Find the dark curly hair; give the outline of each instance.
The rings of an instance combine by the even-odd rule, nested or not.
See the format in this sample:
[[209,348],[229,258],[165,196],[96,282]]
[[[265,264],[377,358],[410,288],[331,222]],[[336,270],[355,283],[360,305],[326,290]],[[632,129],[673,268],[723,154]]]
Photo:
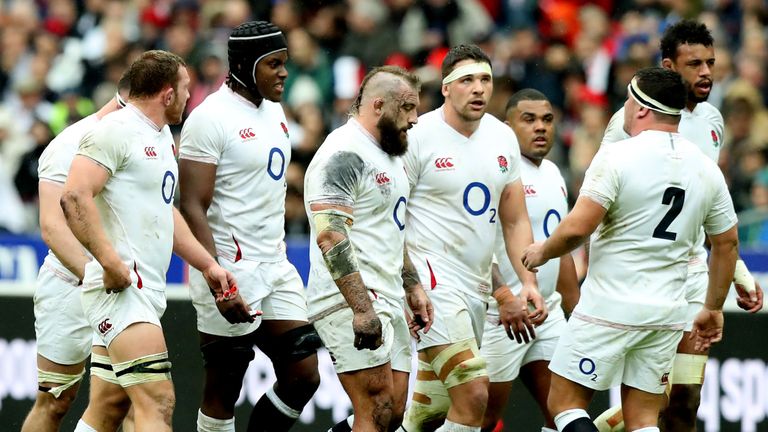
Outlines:
[[662,58],[676,59],[678,46],[685,44],[700,44],[709,47],[713,46],[714,41],[710,32],[704,24],[691,20],[683,20],[667,28],[660,42],[660,47]]

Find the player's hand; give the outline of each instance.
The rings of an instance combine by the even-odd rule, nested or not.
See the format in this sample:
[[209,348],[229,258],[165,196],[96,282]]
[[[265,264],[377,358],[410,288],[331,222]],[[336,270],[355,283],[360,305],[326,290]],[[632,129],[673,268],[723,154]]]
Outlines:
[[719,342],[722,338],[723,332],[724,319],[722,310],[711,310],[704,306],[694,320],[690,338],[694,341],[694,349],[697,351],[705,351],[710,348],[712,344]]
[[213,262],[210,266],[203,270],[202,273],[207,283],[217,302],[225,301],[225,295],[230,289],[230,287],[236,287],[236,281],[232,273]]
[[523,254],[521,259],[523,264],[529,271],[534,272],[539,271],[535,268],[547,263],[548,259],[544,259],[543,254],[543,242],[535,242],[524,249]]
[[750,313],[754,313],[760,311],[763,306],[763,290],[757,281],[754,282],[755,290],[753,291],[748,291],[744,286],[737,283],[734,284],[737,294],[737,298],[736,300],[739,307]]
[[523,285],[519,296],[522,301],[525,302],[526,306],[532,306],[533,310],[529,312],[529,319],[534,326],[538,326],[544,323],[548,315],[548,311],[543,297],[536,286],[530,285]]
[[132,282],[129,268],[121,261],[117,261],[114,265],[103,266],[103,284],[107,294],[114,293],[118,293],[131,286]]
[[360,350],[366,349],[375,350],[383,344],[382,324],[373,307],[367,312],[359,313],[355,313],[352,324],[355,337],[354,340],[354,347]]
[[217,301],[216,305],[221,315],[231,324],[242,323],[246,323],[255,321],[255,317],[259,316],[263,313],[260,310],[252,311],[241,295],[240,296],[235,284],[229,291],[230,293],[229,298],[223,301]]
[[523,302],[520,298],[511,293],[507,287],[499,287],[496,292],[502,289],[507,291],[502,294],[495,293],[494,297],[499,305],[499,325],[503,325],[509,338],[515,340],[519,343],[528,343],[536,338],[534,326],[530,319],[527,304]]
[[421,330],[426,334],[429,330],[433,322],[434,315],[432,303],[423,288],[419,283],[406,290],[405,298],[413,314],[413,318],[409,318],[409,327],[413,336],[418,340],[419,338],[417,331]]

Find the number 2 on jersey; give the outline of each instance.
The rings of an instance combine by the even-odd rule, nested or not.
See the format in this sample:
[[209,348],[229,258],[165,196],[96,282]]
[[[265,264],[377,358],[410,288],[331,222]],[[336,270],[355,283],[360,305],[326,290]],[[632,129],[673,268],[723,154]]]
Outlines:
[[685,197],[685,190],[675,187],[668,187],[663,194],[662,203],[664,205],[672,205],[654,230],[653,237],[672,241],[676,239],[677,233],[671,232],[667,230],[677,216],[681,213]]

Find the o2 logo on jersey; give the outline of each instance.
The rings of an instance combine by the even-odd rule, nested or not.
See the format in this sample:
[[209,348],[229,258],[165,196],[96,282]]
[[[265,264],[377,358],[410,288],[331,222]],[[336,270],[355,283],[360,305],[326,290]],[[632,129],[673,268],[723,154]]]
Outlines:
[[[480,182],[473,182],[468,184],[463,193],[463,207],[468,213],[474,216],[478,216],[482,215],[488,211],[491,215],[489,219],[489,223],[496,223],[495,217],[497,211],[494,207],[489,209],[491,202],[491,194],[489,188],[484,184]],[[479,195],[482,195],[482,199],[479,201]]]
[[173,200],[176,184],[176,180],[174,174],[170,171],[166,171],[163,177],[161,191],[163,199],[166,204],[170,204]]
[[543,230],[546,238],[549,238],[551,234],[554,230],[550,231],[549,226],[549,222],[552,217],[556,218],[557,222],[553,228],[557,227],[561,220],[561,215],[554,209],[550,209],[545,215],[543,222]]
[[[275,147],[270,150],[267,167],[267,172],[271,178],[277,181],[281,179],[285,171],[285,167],[286,159],[284,154],[280,148]],[[277,171],[275,167],[276,163],[278,166]]]
[[400,231],[402,231],[406,228],[404,223],[406,203],[407,201],[405,197],[401,196],[395,204],[393,214],[393,218]]
[[592,359],[584,357],[579,362],[579,369],[582,374],[589,376],[591,381],[596,381],[598,376],[595,372],[596,370],[596,364]]

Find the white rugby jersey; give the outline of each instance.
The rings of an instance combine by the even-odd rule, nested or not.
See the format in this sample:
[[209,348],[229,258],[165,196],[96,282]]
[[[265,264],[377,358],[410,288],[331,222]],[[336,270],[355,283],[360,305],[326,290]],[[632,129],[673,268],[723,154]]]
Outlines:
[[311,227],[310,256],[311,266],[307,291],[309,314],[314,315],[346,302],[328,271],[321,252],[316,242],[317,232],[310,208],[310,204],[334,204],[353,208],[354,221],[349,237],[358,261],[360,274],[373,302],[382,297],[402,303],[404,295],[401,272],[403,260],[404,235],[406,215],[405,211],[409,189],[401,157],[387,155],[370,134],[355,120],[351,118],[347,123],[329,134],[309,165],[305,177],[305,205]]
[[266,262],[275,262],[285,259],[284,222],[286,187],[285,172],[290,161],[291,151],[285,115],[279,103],[263,100],[259,108],[223,84],[220,89],[207,97],[189,116],[181,131],[180,158],[217,165],[213,197],[207,215],[218,255],[237,261],[242,259]]
[[723,175],[715,163],[709,159],[693,144],[679,134],[657,131],[645,131],[632,138],[603,146],[587,171],[581,193],[604,206],[608,211],[592,238],[588,275],[582,287],[580,300],[574,312],[624,325],[677,325],[685,322],[686,302],[683,284],[687,276],[688,255],[703,225],[708,234],[719,234],[736,225],[736,216]]
[[[679,126],[679,131],[681,135],[696,145],[708,157],[716,163],[718,162],[720,151],[722,147],[724,134],[724,120],[718,109],[706,102],[697,104],[693,111],[686,109],[682,110]],[[702,229],[689,259],[689,273],[694,273],[707,271],[707,251],[704,245],[705,241],[704,231]],[[623,129],[624,117],[623,106],[610,120],[601,144],[613,143],[630,137]]]
[[488,113],[484,115],[477,130],[468,139],[446,123],[443,116],[443,106],[419,117],[419,122],[409,131],[409,148],[403,159],[411,188],[406,218],[406,242],[410,256],[426,290],[444,287],[456,289],[486,301],[491,290],[491,265],[499,218],[498,206],[503,188],[520,178],[520,152],[515,134],[509,127]]
[[[88,157],[104,167],[111,174],[102,191],[94,198],[107,238],[130,270],[134,287],[164,291],[167,271],[172,252],[174,227],[172,209],[178,174],[174,151],[174,141],[168,125],[158,131],[154,123],[133,105],[129,104],[125,108],[107,115],[82,138],[77,154]],[[84,283],[86,287],[102,286],[103,270],[98,261],[93,260],[86,265]]]
[[[568,212],[567,194],[564,180],[557,166],[551,161],[544,159],[539,167],[526,158],[522,156],[521,169],[521,177],[524,187],[527,211],[530,219],[534,241],[544,241],[551,235]],[[559,271],[560,257],[550,260],[538,269],[536,275],[539,291],[546,302],[548,309],[558,308],[562,297],[556,290]],[[495,252],[501,274],[504,280],[515,295],[519,295],[522,286],[507,255],[501,225],[498,223]],[[498,314],[498,306],[496,300],[490,297],[489,315]]]
[[[67,127],[50,142],[39,158],[38,173],[39,180],[55,183],[63,186],[66,181],[73,159],[77,151],[82,137],[100,120],[96,115],[92,114]],[[61,272],[66,279],[79,279],[67,269],[50,249],[43,262],[48,265],[57,273]],[[83,248],[87,255],[91,256],[89,252]]]

